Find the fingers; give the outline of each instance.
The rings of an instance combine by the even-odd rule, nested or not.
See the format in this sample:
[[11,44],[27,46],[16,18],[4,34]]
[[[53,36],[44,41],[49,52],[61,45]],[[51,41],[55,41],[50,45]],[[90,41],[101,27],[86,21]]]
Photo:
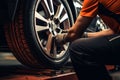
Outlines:
[[68,33],[68,30],[62,30],[62,33]]

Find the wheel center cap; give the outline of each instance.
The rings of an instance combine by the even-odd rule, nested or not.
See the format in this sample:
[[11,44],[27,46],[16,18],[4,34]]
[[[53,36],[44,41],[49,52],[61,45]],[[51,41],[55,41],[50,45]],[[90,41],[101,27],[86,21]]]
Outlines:
[[57,28],[57,26],[52,20],[49,25],[49,26],[52,30],[56,30],[54,29]]
[[50,31],[53,35],[57,35],[56,28],[57,30],[57,25],[53,22],[55,21],[50,21],[49,25],[49,29]]

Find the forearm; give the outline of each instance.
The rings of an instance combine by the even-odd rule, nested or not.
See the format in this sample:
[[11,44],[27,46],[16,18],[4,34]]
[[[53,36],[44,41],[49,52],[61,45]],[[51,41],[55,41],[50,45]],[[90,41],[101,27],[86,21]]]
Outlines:
[[89,25],[92,20],[92,19],[93,18],[89,17],[78,16],[78,17],[74,25],[68,30],[67,41],[72,41],[76,39],[81,37],[83,33]]
[[110,35],[114,34],[114,32],[110,29],[105,29],[105,30],[97,32],[88,32],[87,35],[90,39],[92,37],[97,37]]

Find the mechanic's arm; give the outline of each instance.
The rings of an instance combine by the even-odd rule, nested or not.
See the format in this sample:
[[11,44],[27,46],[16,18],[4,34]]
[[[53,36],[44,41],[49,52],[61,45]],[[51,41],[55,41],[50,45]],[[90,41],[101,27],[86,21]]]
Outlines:
[[68,30],[68,33],[66,37],[66,42],[75,40],[76,39],[81,37],[83,33],[89,25],[91,22],[93,18],[91,17],[87,17],[81,16],[79,15],[76,20],[74,25]]
[[[89,25],[91,22],[93,18],[91,17],[87,17],[81,16],[79,15],[75,23],[68,31],[68,35],[65,37],[67,37],[66,41],[69,42],[67,41],[72,41],[78,38],[82,37],[83,33]],[[114,32],[110,29],[105,29],[105,30],[98,32],[88,32],[87,35],[89,38],[92,37],[97,37],[109,35],[114,34]]]
[[87,37],[90,37],[88,38],[93,37],[97,37],[110,35],[114,34],[114,30],[113,32],[110,28],[108,29],[106,29],[99,32],[89,32],[87,33]]

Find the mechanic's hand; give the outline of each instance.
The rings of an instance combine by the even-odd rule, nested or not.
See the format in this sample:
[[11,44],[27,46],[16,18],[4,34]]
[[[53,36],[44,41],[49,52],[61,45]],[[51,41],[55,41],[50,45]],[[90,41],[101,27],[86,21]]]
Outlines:
[[62,34],[57,35],[55,39],[55,42],[57,51],[61,52],[61,51],[65,50],[64,46],[65,42],[65,39],[67,34],[66,33],[62,33]]
[[67,33],[61,33],[63,34],[58,34],[55,39],[56,39],[56,43],[61,44],[65,44],[66,43],[66,39]]
[[57,48],[57,49],[61,51],[61,50],[65,50],[64,47],[65,42],[66,44],[66,39],[67,33],[60,33],[62,34],[58,34],[55,38],[56,43],[55,41]]

